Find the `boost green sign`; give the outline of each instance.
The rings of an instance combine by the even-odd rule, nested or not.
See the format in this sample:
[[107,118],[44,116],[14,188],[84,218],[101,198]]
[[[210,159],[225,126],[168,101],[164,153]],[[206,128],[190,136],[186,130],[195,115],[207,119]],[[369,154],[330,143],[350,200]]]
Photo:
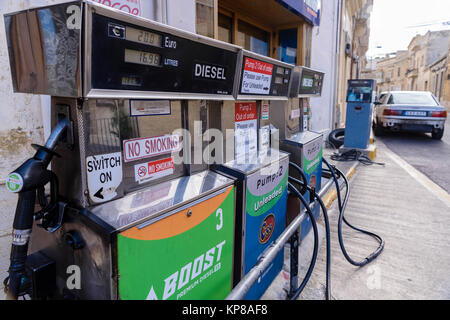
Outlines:
[[232,284],[232,269],[234,226],[234,187],[229,187],[225,192],[189,208],[181,211],[142,229],[134,228],[127,230],[118,236],[119,295],[121,299],[144,300],[217,300],[224,299],[230,293]]

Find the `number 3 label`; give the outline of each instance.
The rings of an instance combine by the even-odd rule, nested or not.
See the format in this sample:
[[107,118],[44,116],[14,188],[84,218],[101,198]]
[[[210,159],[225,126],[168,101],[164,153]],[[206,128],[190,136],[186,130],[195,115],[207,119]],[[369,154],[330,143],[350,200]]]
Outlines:
[[219,208],[216,212],[216,217],[219,217],[219,224],[216,225],[216,230],[218,231],[222,229],[223,227],[223,212],[221,208]]

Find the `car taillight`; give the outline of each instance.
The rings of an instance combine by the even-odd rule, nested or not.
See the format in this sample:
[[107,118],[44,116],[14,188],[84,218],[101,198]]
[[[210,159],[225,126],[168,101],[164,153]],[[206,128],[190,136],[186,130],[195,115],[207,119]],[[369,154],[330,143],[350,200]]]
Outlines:
[[387,109],[385,111],[384,109],[383,115],[386,116],[400,116],[402,115],[402,111]]
[[439,111],[437,112],[433,112],[431,113],[431,117],[440,118],[447,118],[447,111]]

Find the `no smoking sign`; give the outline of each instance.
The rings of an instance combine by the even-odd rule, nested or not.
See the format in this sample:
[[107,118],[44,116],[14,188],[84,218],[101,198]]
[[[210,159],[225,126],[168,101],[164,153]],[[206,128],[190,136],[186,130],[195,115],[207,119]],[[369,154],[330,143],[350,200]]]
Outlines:
[[145,166],[141,166],[140,168],[139,166],[138,173],[139,177],[144,178],[146,176],[147,172],[147,170]]

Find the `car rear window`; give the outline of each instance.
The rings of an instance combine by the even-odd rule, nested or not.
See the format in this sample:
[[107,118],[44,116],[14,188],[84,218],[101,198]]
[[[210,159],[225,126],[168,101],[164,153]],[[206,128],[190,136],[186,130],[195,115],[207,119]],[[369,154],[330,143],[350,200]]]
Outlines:
[[434,98],[429,94],[419,93],[394,93],[396,94],[392,94],[388,102],[388,104],[400,104],[411,105],[432,106],[437,106],[438,104]]

